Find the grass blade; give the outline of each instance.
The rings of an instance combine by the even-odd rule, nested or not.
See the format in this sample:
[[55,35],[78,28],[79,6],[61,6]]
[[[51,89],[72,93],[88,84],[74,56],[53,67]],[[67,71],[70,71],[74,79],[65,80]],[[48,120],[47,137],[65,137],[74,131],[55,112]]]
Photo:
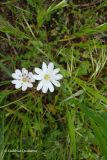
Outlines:
[[85,82],[77,78],[75,78],[75,80],[79,86],[80,86],[86,91],[92,95],[97,99],[101,100],[105,103],[107,104],[107,98],[106,98],[97,91],[92,88],[88,86],[87,85]]
[[81,104],[80,103],[80,107],[81,109],[89,119],[90,120],[93,127],[93,130],[95,134],[97,140],[100,148],[102,152],[105,156],[107,159],[107,145],[105,139],[107,140],[107,124],[104,118],[102,118],[99,114],[94,111],[90,109],[88,109],[90,108],[85,106],[87,105]]
[[69,133],[70,141],[70,148],[71,154],[73,154],[75,160],[76,160],[76,144],[75,133],[75,129],[73,119],[71,118],[71,114],[73,118],[73,114],[75,113],[70,114],[69,110],[68,112],[67,110],[66,115],[68,126]]

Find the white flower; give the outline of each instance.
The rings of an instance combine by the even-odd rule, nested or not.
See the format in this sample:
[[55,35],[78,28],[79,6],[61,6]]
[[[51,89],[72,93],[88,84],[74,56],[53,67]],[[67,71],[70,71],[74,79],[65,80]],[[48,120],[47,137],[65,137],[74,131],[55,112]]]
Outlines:
[[35,79],[40,81],[37,87],[37,90],[41,90],[41,88],[43,93],[47,93],[47,92],[49,88],[50,92],[53,92],[54,91],[54,87],[53,85],[57,86],[55,87],[60,87],[60,85],[59,80],[63,78],[64,77],[60,74],[57,73],[61,70],[59,68],[55,69],[54,70],[54,65],[53,63],[49,63],[48,67],[46,64],[46,63],[43,62],[42,67],[42,69],[38,68],[35,68],[35,72],[38,74],[34,75],[34,77]]
[[31,73],[33,72],[27,72],[29,71],[24,68],[22,68],[22,71],[18,69],[15,70],[15,73],[12,74],[12,77],[16,80],[12,80],[12,84],[15,84],[15,88],[17,89],[22,88],[22,91],[25,91],[28,87],[31,88],[33,87],[33,84],[31,83],[35,82],[35,80],[33,76],[35,76]]

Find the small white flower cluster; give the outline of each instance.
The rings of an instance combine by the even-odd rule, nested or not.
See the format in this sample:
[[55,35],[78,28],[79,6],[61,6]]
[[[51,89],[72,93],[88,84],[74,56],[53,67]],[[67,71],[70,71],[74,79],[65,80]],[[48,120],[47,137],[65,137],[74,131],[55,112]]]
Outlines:
[[43,61],[42,68],[42,69],[39,68],[35,68],[35,70],[36,74],[31,73],[33,72],[27,72],[29,71],[24,68],[22,68],[22,70],[17,69],[16,68],[15,73],[12,74],[12,77],[15,79],[11,81],[13,82],[11,83],[15,84],[15,88],[17,89],[21,88],[23,92],[24,91],[28,90],[26,89],[28,88],[32,88],[33,86],[32,82],[33,84],[35,81],[36,80],[40,81],[37,87],[37,91],[42,90],[43,93],[47,93],[49,89],[50,92],[54,92],[54,86],[59,87],[60,87],[59,79],[60,80],[64,77],[60,74],[59,73],[60,69],[59,68],[55,69],[54,70],[54,65],[51,61],[47,66]]

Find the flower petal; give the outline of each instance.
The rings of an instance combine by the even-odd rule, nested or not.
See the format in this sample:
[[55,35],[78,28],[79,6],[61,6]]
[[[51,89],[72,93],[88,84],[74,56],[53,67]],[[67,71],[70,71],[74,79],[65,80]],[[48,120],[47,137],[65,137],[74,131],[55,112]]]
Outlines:
[[27,85],[30,89],[31,88],[33,87],[33,84],[28,82]]
[[48,82],[49,81],[45,81],[43,84],[42,92],[45,93],[47,93],[49,87]]
[[33,76],[35,80],[42,80],[43,78],[43,76],[39,75],[35,75]]
[[48,68],[47,67],[46,63],[44,62],[43,61],[42,68],[44,73],[46,73]]
[[16,74],[21,75],[22,75],[21,71],[18,69],[16,69],[15,72]]
[[16,83],[14,79],[12,82],[14,85],[15,83],[15,88],[18,89],[21,87],[21,82],[16,80],[17,81]]
[[35,72],[40,75],[44,74],[43,73],[43,71],[39,68],[35,68]]
[[11,80],[12,84],[16,84],[19,83],[19,80],[12,80],[12,82]]
[[60,87],[60,82],[58,82],[58,81],[53,79],[52,82],[56,87]]
[[55,74],[57,75],[54,75],[55,80],[59,80],[63,78],[64,77],[60,74]]
[[28,85],[24,84],[22,86],[22,91],[26,91],[27,90],[27,86]]
[[28,70],[27,70],[24,68],[22,68],[22,74],[24,75],[28,75]]
[[21,71],[18,69],[17,70],[16,68],[15,73],[12,74],[12,77],[15,79],[20,79],[22,75]]
[[48,67],[48,71],[53,71],[54,67],[54,65],[51,61],[51,63],[49,63]]
[[29,77],[29,81],[33,83],[34,81],[35,83],[35,79],[34,76],[32,72],[29,72],[28,77]]
[[52,83],[49,81],[48,83],[48,87],[50,91],[50,92],[54,92],[54,88]]
[[37,87],[37,89],[38,91],[42,89],[44,83],[43,79],[42,81],[40,81]]
[[12,76],[14,79],[18,79],[20,77],[15,73],[13,73]]
[[56,74],[61,70],[58,68],[53,70],[53,74]]

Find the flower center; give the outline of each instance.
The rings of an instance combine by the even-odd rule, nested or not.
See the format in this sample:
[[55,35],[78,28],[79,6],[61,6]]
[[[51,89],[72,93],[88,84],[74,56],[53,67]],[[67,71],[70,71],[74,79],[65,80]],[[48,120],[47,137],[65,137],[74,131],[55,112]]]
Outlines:
[[50,75],[46,74],[44,76],[45,81],[46,80],[50,80]]
[[22,82],[27,82],[28,80],[28,78],[27,77],[23,77],[22,80]]

